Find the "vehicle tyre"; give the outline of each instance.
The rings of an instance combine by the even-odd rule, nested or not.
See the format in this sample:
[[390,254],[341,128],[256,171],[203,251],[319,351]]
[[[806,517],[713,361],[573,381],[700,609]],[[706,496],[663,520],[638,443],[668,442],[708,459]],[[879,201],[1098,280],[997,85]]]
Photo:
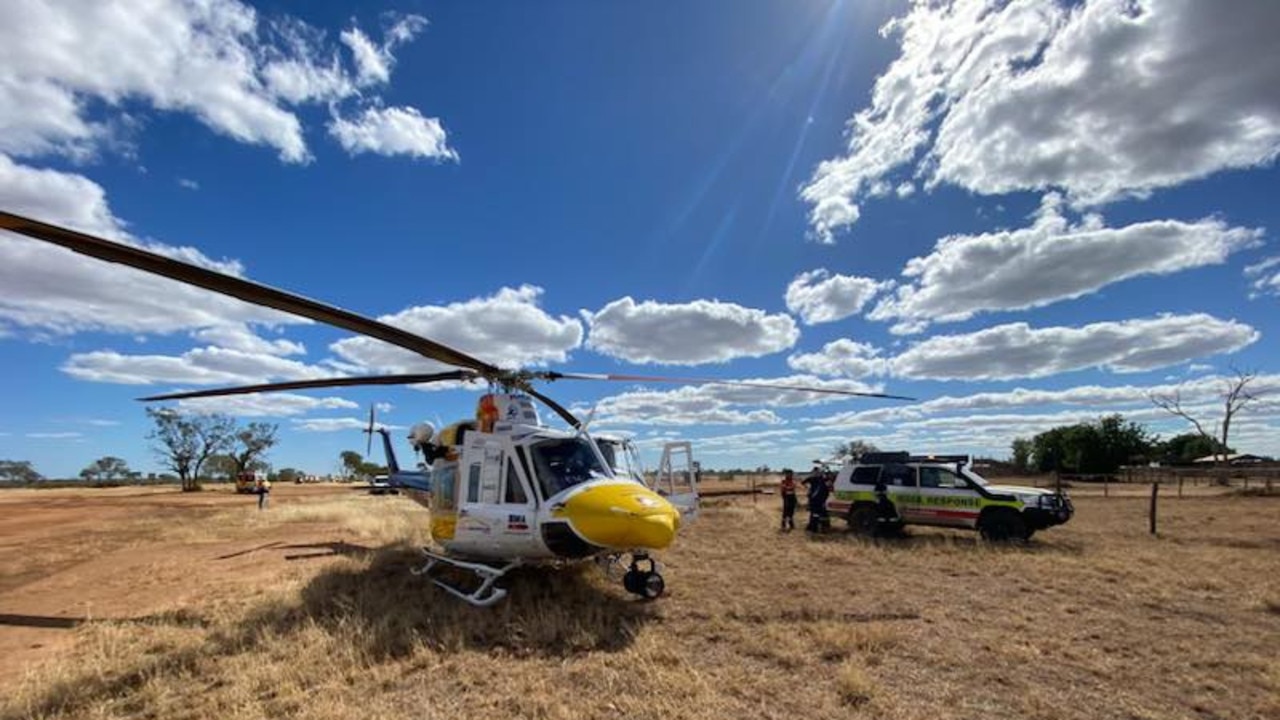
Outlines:
[[877,513],[874,507],[867,505],[859,505],[852,508],[847,517],[848,528],[852,533],[862,536],[872,536],[877,532],[879,523]]
[[1022,540],[1029,537],[1028,530],[1022,517],[1015,511],[1008,509],[1001,509],[990,512],[983,517],[979,529],[983,538],[992,542],[1008,542],[1014,540]]

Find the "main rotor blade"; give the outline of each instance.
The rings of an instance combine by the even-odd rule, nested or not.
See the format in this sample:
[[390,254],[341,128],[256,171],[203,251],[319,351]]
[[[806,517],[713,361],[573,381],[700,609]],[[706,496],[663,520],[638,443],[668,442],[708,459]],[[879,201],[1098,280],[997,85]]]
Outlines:
[[551,399],[545,395],[536,391],[526,386],[523,391],[540,401],[551,409],[560,417],[566,421],[569,425],[575,429],[582,429],[582,424],[570,411]]
[[370,385],[399,385],[418,384],[454,380],[463,381],[476,379],[480,377],[477,373],[467,370],[456,370],[439,373],[429,374],[409,374],[347,377],[270,383],[184,392],[151,396],[137,399],[145,402],[235,395],[290,390]]
[[874,393],[773,383],[724,380],[712,378],[678,377],[645,376],[637,375],[573,373],[549,372],[536,373],[535,377],[551,381],[562,379],[611,381],[626,382],[647,382],[712,385],[721,385],[802,392],[916,401],[916,398],[883,393]]
[[0,228],[64,247],[78,253],[110,262],[122,264],[257,305],[271,308],[324,323],[383,341],[440,362],[471,369],[489,377],[500,374],[500,368],[428,339],[352,312],[264,285],[207,269],[127,245],[6,212],[0,211]]

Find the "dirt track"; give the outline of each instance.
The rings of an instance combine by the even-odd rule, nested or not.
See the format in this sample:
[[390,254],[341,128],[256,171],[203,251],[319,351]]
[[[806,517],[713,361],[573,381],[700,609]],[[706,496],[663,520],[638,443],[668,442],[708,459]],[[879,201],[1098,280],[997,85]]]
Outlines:
[[[172,542],[175,531],[191,521],[224,513],[256,514],[256,496],[238,495],[224,487],[185,495],[173,487],[104,489],[8,490],[0,493],[0,689],[22,676],[21,670],[50,656],[71,639],[71,630],[81,623],[107,619],[145,622],[150,618],[255,590],[282,574],[296,572],[297,560],[322,561],[343,548],[343,530],[324,523],[295,523],[259,528],[230,523],[223,538],[195,535]],[[275,486],[271,511],[294,503],[352,494],[351,485]]]

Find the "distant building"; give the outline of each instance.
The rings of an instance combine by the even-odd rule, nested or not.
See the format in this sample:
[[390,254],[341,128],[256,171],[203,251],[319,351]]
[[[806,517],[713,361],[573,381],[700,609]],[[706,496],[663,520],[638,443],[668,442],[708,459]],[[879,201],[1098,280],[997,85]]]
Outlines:
[[1240,453],[1222,455],[1211,455],[1194,459],[1192,462],[1196,464],[1214,464],[1223,459],[1230,465],[1243,465],[1270,462],[1270,458],[1250,454]]

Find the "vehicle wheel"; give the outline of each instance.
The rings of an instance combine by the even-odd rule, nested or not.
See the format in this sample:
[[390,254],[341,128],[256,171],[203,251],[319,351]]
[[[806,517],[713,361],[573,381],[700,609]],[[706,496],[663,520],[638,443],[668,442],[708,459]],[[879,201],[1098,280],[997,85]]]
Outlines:
[[860,505],[851,509],[847,518],[849,530],[856,535],[869,536],[874,535],[878,528],[878,517],[875,508],[867,505]]
[[640,571],[633,569],[627,571],[622,578],[624,589],[633,594],[642,595],[642,589],[644,574]]
[[992,542],[1006,542],[1017,539],[1025,539],[1029,535],[1024,521],[1020,514],[1011,510],[1000,510],[991,512],[984,517],[979,528],[982,538]]

